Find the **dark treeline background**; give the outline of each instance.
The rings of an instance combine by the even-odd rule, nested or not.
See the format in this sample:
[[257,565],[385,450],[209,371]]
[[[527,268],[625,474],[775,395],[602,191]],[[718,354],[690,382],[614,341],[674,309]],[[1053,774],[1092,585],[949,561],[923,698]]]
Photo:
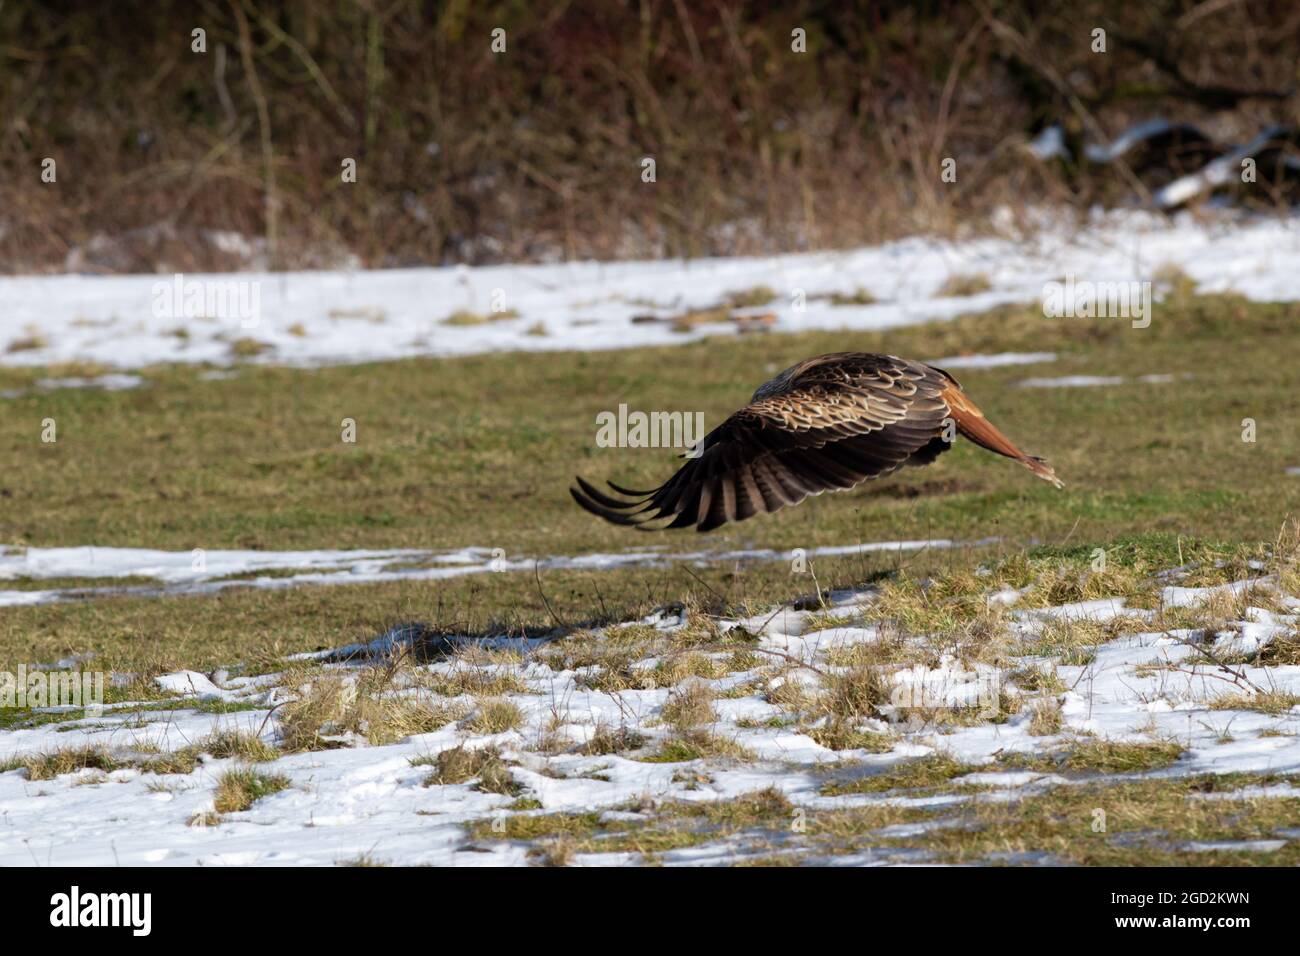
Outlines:
[[[978,228],[995,208],[1064,201],[1083,208],[1127,187],[1122,178],[1086,175],[1072,164],[1034,162],[1023,146],[1047,124],[1061,122],[1072,144],[1098,140],[1150,116],[1192,120],[1223,138],[1247,138],[1266,124],[1295,122],[1300,5],[1249,0],[1094,0],[1049,4],[1020,0],[746,3],[717,0],[619,0],[545,3],[395,0],[11,3],[0,6],[0,159],[0,269],[116,271],[239,267],[248,256],[209,234],[228,230],[256,240],[264,263],[276,268],[332,264],[348,255],[367,265],[753,253],[851,245],[916,232]],[[941,162],[957,159],[957,182],[941,182]],[[357,161],[357,183],[341,182],[341,162]],[[642,183],[642,158],[655,159],[657,182]],[[40,181],[45,158],[56,160],[57,183]],[[191,51],[195,28],[206,30],[206,53]],[[490,50],[495,28],[505,29],[506,53]],[[791,51],[795,28],[806,30],[806,53]],[[1097,28],[1106,30],[1106,53],[1092,51]]]

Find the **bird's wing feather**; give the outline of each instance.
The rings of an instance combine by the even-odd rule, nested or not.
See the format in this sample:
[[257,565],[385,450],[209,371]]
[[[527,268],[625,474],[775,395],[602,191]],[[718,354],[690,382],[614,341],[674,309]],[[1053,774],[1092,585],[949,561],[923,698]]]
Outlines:
[[893,471],[915,458],[931,460],[947,445],[935,446],[949,409],[941,393],[951,380],[927,366],[886,356],[844,353],[798,365],[781,385],[739,410],[703,438],[698,450],[664,485],[642,492],[610,484],[613,490],[633,500],[621,500],[599,491],[579,477],[572,495],[583,508],[614,523],[651,529],[693,526],[702,531],[796,504],[811,495],[846,489]]

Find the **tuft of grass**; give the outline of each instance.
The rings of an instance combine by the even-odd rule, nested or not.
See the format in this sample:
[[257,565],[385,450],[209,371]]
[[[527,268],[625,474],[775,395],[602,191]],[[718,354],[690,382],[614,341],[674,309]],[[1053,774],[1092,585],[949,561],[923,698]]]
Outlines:
[[925,757],[905,761],[895,765],[883,772],[845,781],[832,781],[822,787],[821,792],[829,796],[859,793],[881,793],[897,790],[925,789],[944,785],[954,778],[970,772],[973,768],[954,759],[948,755],[936,753]]
[[[1021,855],[1037,855],[1049,862],[1097,866],[1168,865],[1295,865],[1300,856],[1290,845],[1275,853],[1256,853],[1246,850],[1209,854],[1190,851],[1189,842],[1235,842],[1268,838],[1294,821],[1297,803],[1294,798],[1196,799],[1207,792],[1231,795],[1235,790],[1277,781],[1261,776],[1226,779],[1222,776],[1094,783],[1051,789],[1012,801],[982,801],[972,804],[962,827],[932,828],[908,841],[909,845],[935,854],[936,861],[951,863],[986,863]],[[1104,829],[1093,828],[1099,810],[1104,811]]]
[[141,764],[141,769],[149,773],[164,775],[185,775],[193,772],[197,765],[200,751],[197,746],[183,748],[179,750],[152,757]]
[[759,790],[742,794],[729,800],[698,803],[684,803],[675,805],[679,811],[693,815],[702,815],[712,822],[742,827],[755,826],[765,822],[789,820],[794,810],[794,806],[784,792],[773,785]]
[[402,682],[402,668],[381,667],[364,670],[352,680],[342,672],[315,672],[300,686],[298,697],[285,705],[278,713],[280,734],[285,748],[290,751],[328,749],[342,745],[338,738],[348,734],[357,734],[373,745],[383,745],[423,733],[430,733],[466,716],[470,708],[462,705],[436,703],[398,689],[395,685]]
[[389,698],[363,699],[356,717],[358,725],[370,744],[379,745],[391,743],[413,736],[435,732],[450,723],[463,719],[468,712],[468,707],[434,703],[421,698],[401,697]]
[[1059,664],[1067,666],[1082,666],[1092,659],[1094,649],[1107,640],[1107,631],[1104,625],[1092,619],[1052,616],[1042,621],[1036,638],[1027,644],[1023,650],[1033,655],[1054,658]]
[[663,706],[661,716],[667,724],[680,734],[689,734],[704,725],[716,723],[719,717],[713,705],[714,693],[706,684],[697,681],[693,681],[675,689]]
[[252,768],[238,767],[225,771],[218,780],[214,797],[214,809],[219,814],[246,811],[259,799],[289,788],[291,784],[289,778],[281,774],[268,774]]
[[[1079,568],[1071,562],[1039,560],[1028,562],[1027,574],[1032,575],[1032,584],[1028,592],[1021,597],[1017,607],[1048,607],[1103,598],[1127,598],[1150,595],[1152,588],[1147,567],[1128,566],[1110,561],[1103,572]],[[1003,572],[1014,574],[1015,562],[1010,562]]]
[[936,293],[936,297],[963,297],[975,295],[992,289],[992,285],[988,277],[980,272],[971,274],[954,274],[949,276],[939,288]]
[[661,663],[657,669],[663,677],[661,684],[675,685],[689,678],[717,679],[728,674],[728,665],[698,650],[691,650],[680,654],[676,654]]
[[1293,629],[1289,634],[1275,636],[1270,642],[1260,649],[1254,662],[1265,666],[1300,665],[1300,629]]
[[574,841],[566,835],[562,834],[554,838],[542,841],[539,845],[529,850],[528,857],[534,864],[547,867],[564,867],[571,864],[576,851]]
[[1135,743],[1093,739],[1085,739],[1072,744],[1065,750],[1045,755],[1029,755],[1014,753],[1002,755],[1001,762],[1009,768],[1038,770],[1043,772],[1072,771],[1102,774],[1137,773],[1166,767],[1176,762],[1183,752],[1183,748],[1175,742]]
[[1062,715],[1060,702],[1054,698],[1046,698],[1033,701],[1030,705],[1032,715],[1028,731],[1031,736],[1051,736],[1060,733],[1062,726]]
[[440,695],[449,697],[466,696],[499,696],[515,693],[520,694],[529,693],[526,684],[516,673],[492,667],[460,666],[449,673],[435,673],[423,679],[424,685]]
[[876,297],[863,287],[859,286],[849,293],[835,292],[831,293],[825,297],[832,305],[841,306],[866,305],[874,304],[878,301]]
[[465,726],[467,730],[480,734],[497,734],[518,729],[524,725],[524,714],[518,705],[506,698],[488,698],[481,701]]
[[1152,272],[1151,280],[1154,284],[1162,288],[1169,295],[1177,299],[1185,299],[1193,294],[1196,286],[1195,282],[1182,268],[1172,263],[1163,263]]
[[225,729],[216,731],[179,750],[161,754],[140,762],[138,766],[144,771],[164,775],[193,773],[201,754],[208,754],[219,759],[235,759],[248,763],[272,762],[282,754],[255,734],[232,729]]
[[1269,556],[1269,570],[1276,576],[1278,589],[1282,592],[1294,596],[1300,596],[1300,518],[1292,516],[1287,518],[1278,532]]
[[210,754],[218,758],[232,758],[251,763],[267,762],[277,759],[280,755],[279,751],[255,734],[231,729],[218,730],[198,741],[192,748],[198,752]]
[[676,688],[665,703],[661,712],[662,720],[673,730],[673,735],[665,741],[652,756],[637,758],[653,762],[680,762],[713,757],[745,758],[750,753],[734,740],[706,729],[718,721],[718,715],[713,705],[714,694],[707,684],[697,680],[693,680]]
[[665,741],[653,755],[635,758],[644,762],[663,763],[686,762],[710,758],[730,758],[738,760],[750,760],[755,759],[753,754],[734,740],[712,732],[697,729]]
[[442,320],[440,324],[460,327],[481,325],[493,322],[514,319],[519,317],[519,311],[512,309],[508,309],[500,311],[485,313],[479,313],[468,310],[457,310]]
[[478,840],[506,839],[528,841],[562,836],[579,837],[588,837],[605,829],[617,828],[601,821],[599,813],[595,812],[579,813],[561,813],[530,815],[511,815],[502,819],[477,821],[469,826],[470,836]]
[[432,765],[432,769],[423,780],[424,787],[466,783],[477,778],[476,789],[515,797],[523,790],[513,779],[508,766],[497,748],[466,748],[463,744],[443,751],[432,757],[411,759],[412,766]]
[[730,292],[726,296],[727,305],[732,308],[741,308],[760,307],[768,304],[777,298],[777,293],[767,285],[759,285],[747,289]]
[[987,584],[968,572],[957,572],[925,582],[908,578],[884,582],[866,615],[869,619],[902,629],[900,634],[887,634],[875,643],[879,647],[864,646],[861,655],[894,655],[892,662],[904,651],[903,639],[908,635],[926,636],[948,645],[976,650],[1006,644],[1005,609],[1000,605],[990,605],[984,594]]
[[778,707],[788,714],[797,715],[812,706],[817,695],[791,672],[787,671],[772,679],[763,694],[765,701]]
[[890,735],[856,729],[849,720],[842,719],[832,719],[820,726],[801,728],[800,732],[811,738],[820,745],[836,751],[845,750],[865,750],[875,753],[884,753],[892,751],[896,742]]
[[1029,665],[1012,671],[1008,674],[1009,679],[1019,690],[1029,693],[1046,693],[1059,694],[1068,689],[1057,673],[1053,663]]
[[892,681],[876,666],[864,665],[833,672],[823,678],[823,691],[814,704],[815,710],[833,721],[853,721],[868,717],[879,717],[882,708],[890,703]]
[[230,355],[234,358],[251,358],[262,354],[274,348],[271,344],[248,337],[241,337],[231,342],[229,348]]
[[[605,819],[597,812],[520,815],[474,822],[470,827],[471,836],[478,840],[513,840],[530,844],[528,856],[540,865],[562,865],[571,861],[573,854],[640,853],[652,858],[656,854],[731,837],[765,842],[771,832],[789,833],[796,809],[777,788],[767,788],[726,800],[666,801],[660,804],[644,799],[625,805],[622,809],[644,815],[644,820]],[[877,827],[881,816],[896,818],[901,812],[893,809],[874,814],[873,821]],[[817,814],[817,822],[834,814]]]
[[341,732],[349,706],[355,696],[355,690],[341,674],[323,672],[312,676],[311,682],[299,688],[299,696],[282,707],[277,714],[282,743],[288,751],[314,750],[338,745],[324,738]]
[[0,773],[20,768],[25,770],[28,779],[32,781],[49,780],[58,776],[88,769],[110,772],[128,765],[115,757],[105,748],[91,744],[77,747],[63,748],[40,754],[19,756],[0,763]]
[[670,319],[672,331],[683,333],[689,332],[702,325],[725,324],[733,321],[732,311],[727,307],[721,306],[708,308],[691,310],[675,315]]
[[1290,712],[1300,705],[1300,695],[1278,690],[1271,690],[1260,693],[1245,693],[1221,695],[1213,699],[1210,704],[1211,710],[1249,710],[1273,716],[1279,716]]
[[9,353],[15,353],[42,349],[49,347],[49,341],[43,336],[37,333],[12,339],[5,350]]
[[642,734],[625,726],[615,728],[605,724],[598,724],[592,736],[581,748],[583,754],[591,756],[600,756],[612,754],[620,754],[639,749],[645,746],[647,738]]
[[601,821],[597,814],[555,814],[532,816],[514,816],[506,819],[504,833],[489,820],[471,826],[471,835],[479,839],[508,839],[537,841],[533,848],[539,863],[544,863],[547,849],[557,843],[565,848],[566,853],[640,853],[647,856],[701,844],[719,835],[720,830],[694,826],[694,821],[664,820],[663,825],[645,826],[629,821]]

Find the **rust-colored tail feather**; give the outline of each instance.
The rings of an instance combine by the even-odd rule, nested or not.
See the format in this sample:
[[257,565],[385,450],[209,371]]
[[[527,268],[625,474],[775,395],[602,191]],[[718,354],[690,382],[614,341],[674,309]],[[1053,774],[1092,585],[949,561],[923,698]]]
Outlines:
[[1038,477],[1050,482],[1057,488],[1062,488],[1063,484],[1049,464],[1042,458],[1025,454],[997,429],[954,383],[943,391],[942,396],[947,403],[958,431],[963,436],[988,450],[1020,462]]

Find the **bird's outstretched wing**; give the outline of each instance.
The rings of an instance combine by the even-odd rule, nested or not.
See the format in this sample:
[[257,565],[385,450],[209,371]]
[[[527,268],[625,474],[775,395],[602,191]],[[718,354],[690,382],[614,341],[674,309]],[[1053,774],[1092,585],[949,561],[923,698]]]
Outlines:
[[608,483],[620,499],[598,490],[579,476],[571,494],[581,507],[611,522],[651,530],[695,526],[699,532],[796,504],[811,495],[851,488],[865,480],[885,475],[906,464],[927,464],[950,446],[941,436],[949,409],[942,392],[954,382],[938,369],[890,356],[861,353],[839,353],[810,360],[787,371],[757,392],[753,400],[704,437],[697,452],[664,485],[643,492]]

